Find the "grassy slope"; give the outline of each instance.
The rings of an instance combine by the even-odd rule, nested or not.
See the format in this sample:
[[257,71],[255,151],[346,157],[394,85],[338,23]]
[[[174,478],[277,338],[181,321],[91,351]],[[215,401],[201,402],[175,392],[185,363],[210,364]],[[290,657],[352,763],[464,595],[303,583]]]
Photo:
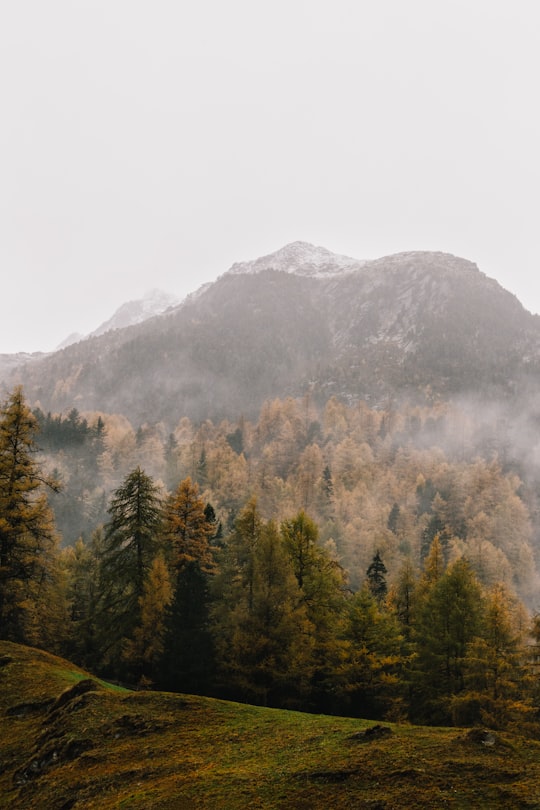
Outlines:
[[35,808],[51,810],[124,808],[143,810],[173,808],[206,808],[213,810],[244,808],[316,808],[388,810],[395,808],[486,808],[540,808],[540,743],[499,734],[493,747],[472,741],[463,730],[394,726],[392,735],[368,742],[351,736],[374,724],[357,720],[271,710],[203,698],[159,693],[133,693],[109,688],[63,660],[31,648],[0,642],[0,808]]

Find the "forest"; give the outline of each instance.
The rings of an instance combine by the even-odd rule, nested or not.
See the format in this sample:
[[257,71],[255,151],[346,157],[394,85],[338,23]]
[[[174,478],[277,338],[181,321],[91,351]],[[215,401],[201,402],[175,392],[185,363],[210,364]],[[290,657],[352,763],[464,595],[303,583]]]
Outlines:
[[181,417],[172,433],[159,424],[133,427],[123,415],[98,413],[46,414],[28,404],[20,386],[8,396],[0,411],[0,637],[62,654],[99,675],[142,688],[202,694],[275,707],[426,724],[512,726],[540,735],[540,697],[537,668],[540,622],[536,614],[538,545],[531,517],[537,508],[535,480],[525,479],[503,424],[483,428],[464,410],[443,402],[421,407],[405,403],[375,410],[364,402],[349,406],[332,397],[321,409],[308,398],[266,401],[256,421],[193,422]]

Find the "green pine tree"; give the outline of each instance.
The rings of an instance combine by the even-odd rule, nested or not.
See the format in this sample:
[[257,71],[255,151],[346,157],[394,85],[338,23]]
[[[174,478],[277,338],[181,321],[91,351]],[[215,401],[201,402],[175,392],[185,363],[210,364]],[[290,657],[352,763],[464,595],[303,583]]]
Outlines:
[[113,668],[121,669],[122,650],[126,639],[132,639],[136,627],[140,626],[140,601],[144,594],[145,583],[156,555],[161,547],[161,536],[163,520],[163,509],[159,491],[152,479],[138,467],[126,476],[123,483],[113,494],[108,511],[111,518],[104,527],[103,548],[100,564],[101,609],[99,617],[101,644],[105,659]]
[[366,572],[368,586],[370,591],[376,600],[381,603],[385,600],[387,593],[387,587],[386,576],[387,570],[381,558],[379,550],[377,550]]

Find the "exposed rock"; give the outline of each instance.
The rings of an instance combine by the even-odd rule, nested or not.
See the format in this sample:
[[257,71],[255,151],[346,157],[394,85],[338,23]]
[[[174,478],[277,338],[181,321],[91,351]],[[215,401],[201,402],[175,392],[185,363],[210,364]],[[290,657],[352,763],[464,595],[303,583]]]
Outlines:
[[51,705],[50,712],[51,714],[78,698],[82,695],[90,691],[95,691],[100,689],[100,685],[94,679],[86,678],[79,681],[73,686],[62,692],[55,702]]
[[367,742],[384,738],[392,735],[393,731],[390,727],[384,726],[378,724],[367,729],[351,735],[350,739]]
[[53,701],[49,699],[23,703],[10,707],[6,712],[7,716],[17,717],[19,718],[34,714],[38,714],[50,708]]
[[497,741],[497,737],[491,730],[475,728],[469,731],[466,736],[467,740],[490,747],[495,745]]

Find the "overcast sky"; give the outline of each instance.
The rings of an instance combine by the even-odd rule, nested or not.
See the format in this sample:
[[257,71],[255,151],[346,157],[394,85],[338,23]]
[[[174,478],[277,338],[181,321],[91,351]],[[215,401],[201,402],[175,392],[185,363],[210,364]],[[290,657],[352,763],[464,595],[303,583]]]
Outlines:
[[157,286],[183,297],[236,262],[267,254],[292,241],[303,240],[358,258],[373,258],[405,250],[443,250],[469,259],[518,297],[530,311],[540,312],[539,240],[540,236],[540,4],[533,0],[193,0],[14,0],[0,4],[0,255],[1,281],[0,352],[51,350],[71,332],[89,333],[121,304]]

